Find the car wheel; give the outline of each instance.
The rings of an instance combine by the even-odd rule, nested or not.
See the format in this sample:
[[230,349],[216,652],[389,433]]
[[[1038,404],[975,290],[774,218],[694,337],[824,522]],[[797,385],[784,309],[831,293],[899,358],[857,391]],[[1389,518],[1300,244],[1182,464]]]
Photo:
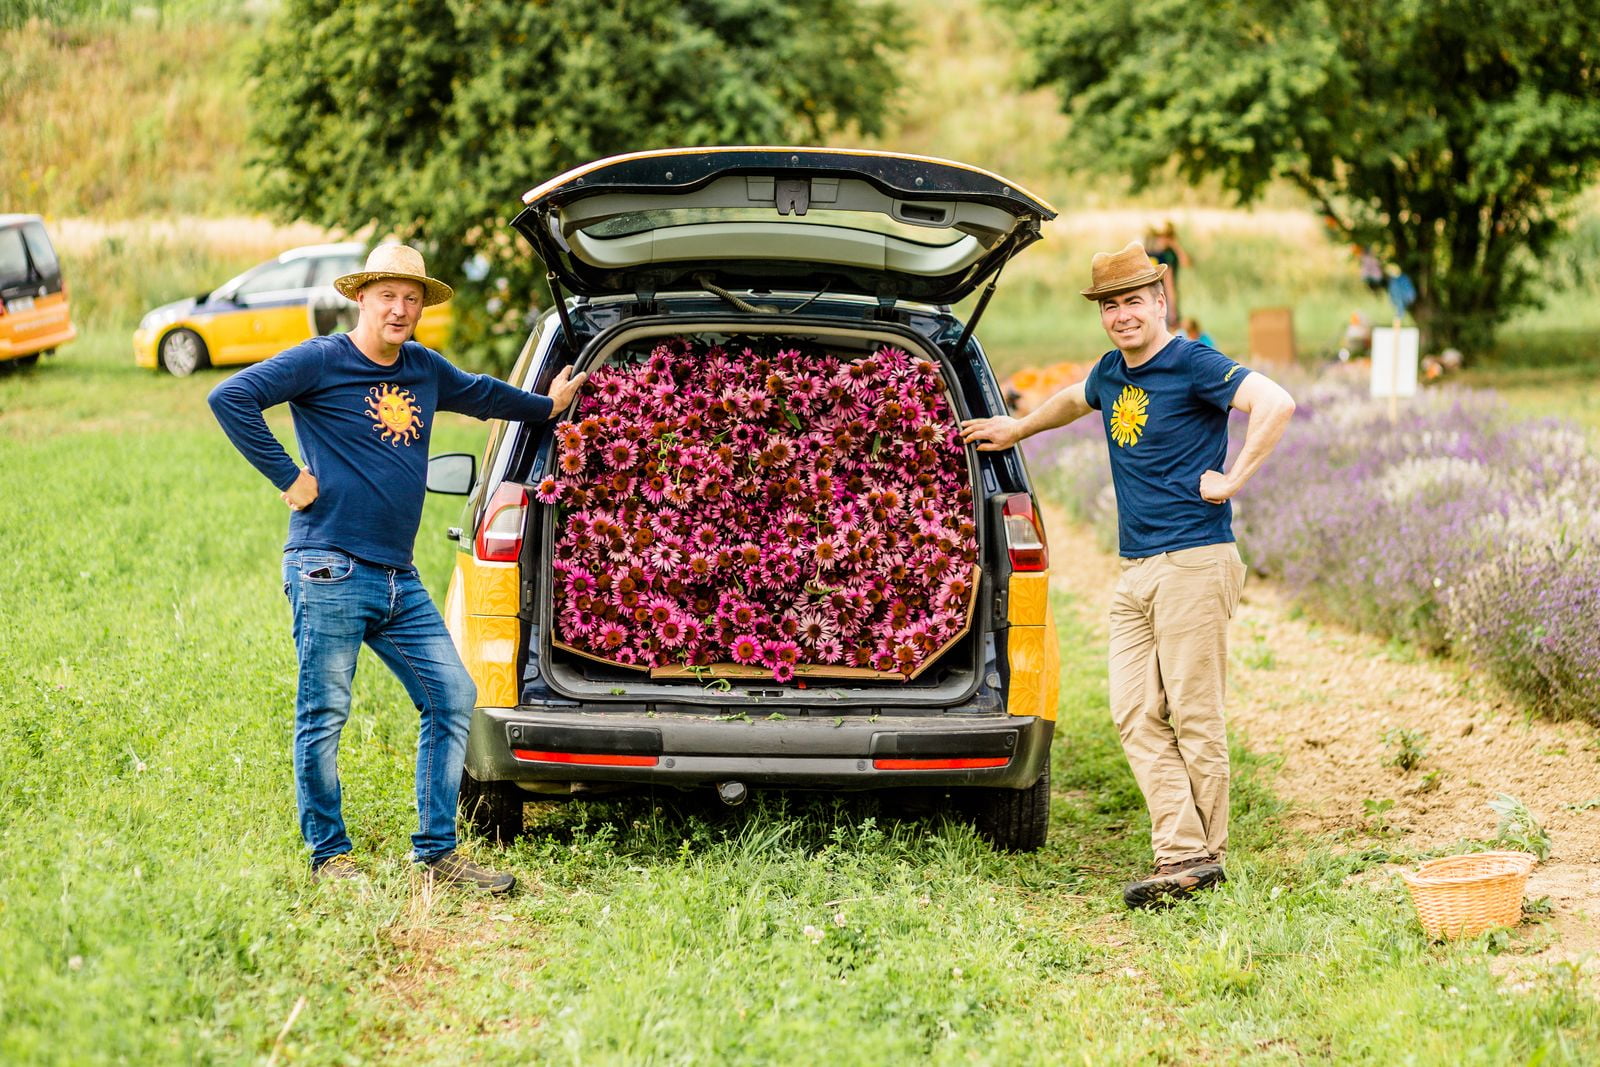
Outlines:
[[469,826],[495,844],[509,844],[523,831],[523,807],[526,797],[523,791],[510,783],[494,781],[480,782],[464,771],[458,807],[461,819]]
[[34,367],[39,361],[41,353],[34,353],[24,356],[18,357],[12,361],[16,369],[22,370]]
[[964,798],[977,832],[997,850],[1015,852],[1027,852],[1037,850],[1046,842],[1048,831],[1050,798],[1049,767],[1032,786],[1021,789],[974,789]]
[[193,330],[179,329],[168,334],[161,341],[159,352],[160,362],[163,368],[176,377],[185,377],[210,364],[209,356],[205,343]]

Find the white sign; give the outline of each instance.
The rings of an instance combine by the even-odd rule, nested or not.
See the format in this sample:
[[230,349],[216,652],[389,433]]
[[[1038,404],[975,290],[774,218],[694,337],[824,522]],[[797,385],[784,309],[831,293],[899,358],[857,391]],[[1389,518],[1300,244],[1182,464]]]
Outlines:
[[1377,327],[1372,330],[1371,343],[1371,396],[1375,398],[1392,397],[1412,397],[1417,393],[1418,373],[1419,331],[1416,327]]

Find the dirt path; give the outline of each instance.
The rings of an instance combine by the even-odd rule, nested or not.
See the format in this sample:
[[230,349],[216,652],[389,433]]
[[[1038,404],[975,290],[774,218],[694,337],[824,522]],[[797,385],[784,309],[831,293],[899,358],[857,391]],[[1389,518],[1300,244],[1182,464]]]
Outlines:
[[[1540,955],[1562,959],[1588,958],[1588,966],[1600,975],[1600,733],[1583,724],[1531,721],[1483,679],[1459,664],[1423,658],[1369,635],[1303,617],[1273,583],[1251,576],[1231,632],[1229,711],[1231,729],[1253,750],[1282,757],[1274,788],[1290,807],[1289,824],[1320,834],[1350,834],[1355,841],[1367,840],[1376,830],[1365,802],[1391,800],[1384,839],[1417,849],[1444,848],[1464,838],[1493,839],[1500,819],[1486,804],[1507,792],[1524,802],[1551,838],[1551,856],[1530,877],[1528,898],[1548,897],[1554,913],[1550,926],[1560,939]],[[1053,512],[1047,516],[1053,568],[1060,587],[1073,590],[1084,622],[1104,636],[1111,593],[1119,572],[1117,559],[1098,548],[1092,531]],[[1425,733],[1422,762],[1408,773],[1388,764],[1397,749],[1381,739],[1389,728]]]

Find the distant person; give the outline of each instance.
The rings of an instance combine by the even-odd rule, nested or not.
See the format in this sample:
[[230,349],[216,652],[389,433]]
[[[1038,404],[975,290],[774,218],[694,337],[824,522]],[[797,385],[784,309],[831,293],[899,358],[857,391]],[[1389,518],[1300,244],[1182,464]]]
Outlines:
[[1215,341],[1208,333],[1204,332],[1195,318],[1191,317],[1182,320],[1178,333],[1181,337],[1194,341],[1212,348],[1216,347]]
[[1397,263],[1389,263],[1385,269],[1386,280],[1385,288],[1397,321],[1402,319],[1417,298],[1418,294],[1415,284]]
[[[1273,450],[1294,412],[1294,401],[1278,384],[1195,341],[1172,336],[1166,325],[1165,265],[1151,265],[1137,241],[1118,252],[1093,256],[1090,287],[1081,294],[1099,305],[1101,324],[1115,347],[1097,360],[1086,379],[1060,390],[1023,419],[1004,416],[963,420],[962,437],[986,452],[1010,448],[1028,436],[1070,423],[1096,409],[1102,413],[1116,494],[1122,571],[1110,612],[1109,664],[1111,710],[1125,753],[1151,814],[1155,870],[1124,888],[1125,904],[1149,908],[1225,882],[1230,770],[1224,718],[1227,630],[1247,573],[1236,548],[1229,502]],[[1250,414],[1245,443],[1231,470],[1225,473],[1230,407]]]
[[[210,394],[209,403],[234,446],[277,487],[291,514],[282,567],[299,663],[292,762],[300,824],[315,881],[362,878],[343,820],[337,754],[341,730],[347,722],[358,651],[365,642],[402,682],[421,715],[415,782],[419,826],[411,852],[430,880],[504,893],[515,879],[472,863],[457,852],[456,819],[467,731],[476,698],[475,688],[411,559],[424,500],[429,439],[437,411],[539,423],[569,405],[586,376],[562,369],[546,398],[488,376],[465,373],[411,338],[424,308],[449,300],[452,288],[427,275],[421,254],[406,245],[389,244],[373,249],[363,271],[337,278],[335,287],[359,306],[356,326],[347,334],[315,337],[223,381]],[[265,424],[263,410],[288,402],[305,468],[297,466]]]
[[1386,290],[1387,284],[1383,265],[1371,246],[1364,245],[1357,248],[1358,272],[1362,282],[1372,293],[1382,293]]
[[1174,331],[1179,321],[1179,307],[1178,278],[1180,267],[1185,268],[1191,266],[1191,258],[1179,241],[1174,224],[1169,219],[1160,228],[1151,231],[1151,244],[1149,255],[1152,264],[1163,266],[1165,270],[1163,279],[1167,308],[1167,328]]

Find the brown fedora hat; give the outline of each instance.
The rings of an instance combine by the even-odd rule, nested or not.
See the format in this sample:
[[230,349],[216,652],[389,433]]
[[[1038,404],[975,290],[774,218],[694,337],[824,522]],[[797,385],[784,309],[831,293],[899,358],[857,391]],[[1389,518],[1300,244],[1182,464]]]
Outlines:
[[1116,253],[1101,252],[1094,255],[1091,266],[1092,286],[1081,291],[1083,296],[1092,301],[1143,287],[1161,280],[1168,269],[1165,264],[1153,264],[1143,246],[1138,241],[1133,241]]
[[369,255],[363,270],[339,277],[332,282],[335,289],[350,300],[354,300],[361,289],[372,282],[386,278],[394,278],[417,282],[424,288],[424,306],[432,306],[450,300],[453,294],[452,288],[443,282],[428,276],[421,253],[409,246],[397,243],[384,243],[374,248]]

